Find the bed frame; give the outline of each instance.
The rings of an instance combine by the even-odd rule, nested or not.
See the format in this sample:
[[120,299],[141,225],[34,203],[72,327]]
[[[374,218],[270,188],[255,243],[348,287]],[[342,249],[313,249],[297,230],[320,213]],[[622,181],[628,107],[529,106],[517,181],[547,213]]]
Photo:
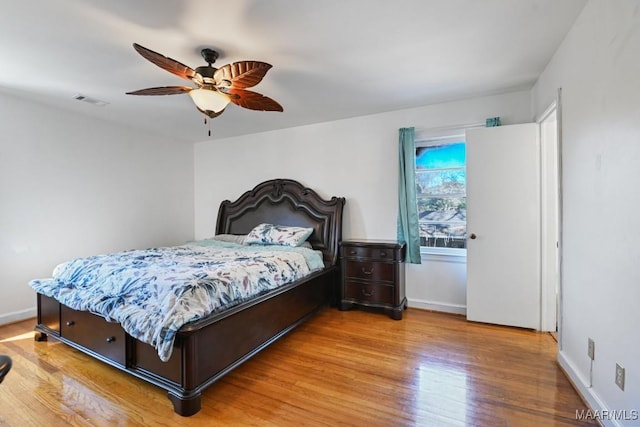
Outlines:
[[166,390],[176,413],[186,417],[197,413],[201,407],[201,392],[224,375],[303,322],[330,301],[339,281],[338,250],[341,237],[344,199],[336,196],[326,201],[314,191],[293,180],[276,179],[261,183],[232,202],[227,200],[222,202],[217,217],[216,234],[248,234],[253,227],[261,223],[268,223],[315,228],[309,240],[314,248],[323,252],[325,268],[300,280],[223,311],[214,313],[208,317],[185,325],[178,331],[171,358],[165,363],[160,360],[154,348],[131,337],[116,323],[109,323],[102,317],[86,312],[73,310],[42,294],[37,294],[37,310],[36,341],[44,341],[50,336],[134,376]]

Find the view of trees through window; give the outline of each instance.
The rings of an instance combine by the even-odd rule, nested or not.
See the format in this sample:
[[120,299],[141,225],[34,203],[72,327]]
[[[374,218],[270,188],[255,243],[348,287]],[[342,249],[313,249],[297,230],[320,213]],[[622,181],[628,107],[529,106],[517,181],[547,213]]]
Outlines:
[[454,141],[431,141],[429,145],[419,145],[416,149],[416,176],[417,198],[420,232],[421,246],[434,247],[466,248],[466,157],[465,142],[459,139]]

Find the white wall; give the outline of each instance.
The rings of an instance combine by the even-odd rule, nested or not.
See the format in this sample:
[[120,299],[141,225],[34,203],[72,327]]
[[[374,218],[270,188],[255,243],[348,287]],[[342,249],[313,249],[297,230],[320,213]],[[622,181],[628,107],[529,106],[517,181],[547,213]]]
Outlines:
[[191,144],[180,143],[115,126],[101,121],[26,101],[0,93],[0,265],[0,324],[35,316],[35,294],[27,284],[32,278],[49,277],[55,265],[70,258],[116,250],[180,243],[193,238],[193,148]]
[[[532,118],[529,90],[506,94],[435,105],[239,137],[199,143],[195,147],[195,238],[203,238],[213,235],[218,207],[221,201],[235,198],[262,181],[274,178],[292,178],[315,189],[324,197],[341,196],[346,198],[343,238],[396,239],[398,132],[399,127],[415,126],[417,131],[483,122],[488,117],[500,116],[504,124],[524,123]],[[407,294],[410,305],[464,313],[466,302],[466,266],[463,259],[431,256],[423,264],[407,266]]]
[[[562,87],[563,238],[562,265],[561,347],[559,359],[593,409],[624,410],[632,417],[631,410],[640,410],[640,268],[640,245],[638,241],[638,213],[640,209],[640,197],[636,188],[640,180],[640,5],[637,0],[590,0],[532,92],[535,112],[540,113],[552,100],[558,87]],[[588,336],[596,341],[592,388],[589,388],[590,362],[587,356]],[[626,386],[623,392],[614,383],[615,363],[621,364],[626,370]],[[604,420],[606,425],[639,425],[640,420]]]

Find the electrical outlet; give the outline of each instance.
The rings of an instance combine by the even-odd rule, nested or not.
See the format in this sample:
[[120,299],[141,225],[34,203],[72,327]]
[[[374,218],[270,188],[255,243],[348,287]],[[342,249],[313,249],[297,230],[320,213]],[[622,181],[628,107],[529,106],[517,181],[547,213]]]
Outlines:
[[625,368],[621,367],[617,362],[616,365],[616,369],[615,380],[616,386],[617,384],[619,388],[624,391],[625,381]]
[[587,353],[590,359],[593,360],[595,359],[595,344],[593,340],[594,339],[588,338],[588,353]]

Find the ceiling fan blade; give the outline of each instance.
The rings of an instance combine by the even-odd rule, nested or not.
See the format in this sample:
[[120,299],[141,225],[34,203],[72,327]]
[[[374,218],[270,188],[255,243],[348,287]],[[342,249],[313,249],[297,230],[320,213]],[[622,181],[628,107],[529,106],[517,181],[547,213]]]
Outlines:
[[186,80],[191,80],[195,74],[195,71],[191,68],[173,59],[146,48],[134,42],[133,47],[138,53],[146,59],[163,69]]
[[194,89],[186,86],[166,86],[164,87],[157,87],[138,90],[125,93],[131,95],[173,95],[187,93]]
[[219,87],[238,88],[240,89],[254,86],[260,82],[266,73],[272,66],[267,63],[256,61],[240,61],[220,67],[214,72],[214,79]]
[[263,111],[283,111],[283,107],[279,103],[274,100],[259,93],[242,89],[232,88],[225,92],[233,103],[239,106],[249,109]]

